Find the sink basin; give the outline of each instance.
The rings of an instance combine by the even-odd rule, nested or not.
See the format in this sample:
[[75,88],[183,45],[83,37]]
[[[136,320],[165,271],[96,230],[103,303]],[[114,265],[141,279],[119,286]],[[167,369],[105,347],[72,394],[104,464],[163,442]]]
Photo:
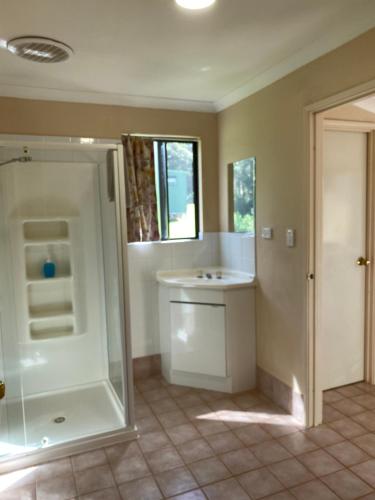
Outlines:
[[[243,288],[255,286],[255,277],[250,274],[238,271],[231,270],[223,268],[209,268],[205,269],[176,270],[172,271],[161,271],[157,272],[157,281],[164,286],[177,287],[198,288],[224,290],[234,288]],[[209,273],[213,277],[211,278],[205,277]],[[221,276],[221,278],[218,277],[218,272]]]

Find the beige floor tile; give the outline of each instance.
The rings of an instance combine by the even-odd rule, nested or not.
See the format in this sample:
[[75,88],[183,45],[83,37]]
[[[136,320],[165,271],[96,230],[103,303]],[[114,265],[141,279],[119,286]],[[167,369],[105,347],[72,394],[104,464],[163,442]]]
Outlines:
[[344,468],[345,467],[332,456],[322,449],[319,449],[308,453],[298,456],[298,460],[302,462],[310,471],[318,477],[329,474],[335,472]]
[[157,450],[151,453],[145,455],[147,461],[153,473],[155,474],[167,471],[184,465],[182,458],[174,447],[166,447],[161,450]]
[[375,413],[372,411],[365,411],[365,412],[357,414],[353,416],[352,417],[353,422],[354,421],[363,427],[368,431],[375,432]]
[[355,385],[347,385],[349,386],[344,386],[336,389],[336,392],[340,394],[346,398],[351,398],[360,395],[364,393],[364,391],[357,386]]
[[294,458],[273,464],[269,466],[269,470],[275,475],[284,486],[284,487],[289,488],[309,481],[314,478],[310,471],[301,463]]
[[363,407],[372,410],[370,409],[375,409],[375,396],[371,394],[362,394],[362,395],[352,398],[353,401]]
[[103,449],[100,449],[73,456],[71,458],[73,469],[74,471],[78,471],[101,465],[106,465],[108,462],[107,457]]
[[55,477],[60,476],[68,475],[72,473],[72,467],[70,458],[64,458],[59,460],[49,462],[36,467],[35,472],[35,476],[37,480],[41,480],[57,478]]
[[78,494],[83,495],[97,490],[101,490],[107,488],[115,486],[114,479],[111,471],[108,465],[105,465],[79,471],[76,471],[74,475],[76,483]]
[[75,497],[77,493],[74,478],[72,474],[63,476],[57,477],[45,480],[37,481],[36,490],[36,496],[37,500],[67,500]]
[[121,443],[105,448],[105,452],[112,467],[116,465],[123,460],[135,457],[141,457],[142,455],[139,445],[137,441],[126,441],[128,442]]
[[283,486],[274,475],[265,468],[261,468],[241,475],[237,478],[244,489],[252,499],[258,499],[284,490]]
[[227,432],[210,435],[205,437],[207,441],[217,455],[218,454],[223,453],[237,449],[238,449],[244,446],[243,442],[231,431],[227,431]]
[[194,489],[198,488],[198,485],[190,471],[185,467],[181,468],[159,474],[155,476],[157,482],[163,494],[167,497],[175,496],[179,494],[187,492]]
[[112,466],[112,469],[116,483],[119,484],[141,478],[145,477],[151,474],[147,464],[143,456],[135,456],[133,457],[124,459]]
[[270,464],[272,463],[281,461],[288,458],[291,458],[292,456],[285,448],[275,440],[271,440],[251,446],[250,449],[254,454],[259,461],[264,465]]
[[178,410],[179,409],[174,399],[170,398],[166,398],[150,403],[150,406],[153,412],[157,415]]
[[350,416],[363,412],[364,408],[364,407],[356,403],[352,400],[348,399],[345,399],[332,403],[331,404],[332,407],[337,410],[343,414],[347,416]]
[[120,500],[120,495],[117,489],[117,488],[112,487],[114,488],[106,488],[106,489],[90,493],[79,497],[79,500]]
[[345,396],[344,396],[335,390],[330,390],[323,392],[323,402],[326,403],[330,403],[338,401],[345,398]]
[[158,418],[162,426],[166,429],[174,427],[182,424],[189,423],[189,419],[187,417],[183,412],[183,411],[178,409],[174,411],[160,414]]
[[362,449],[358,447],[354,444],[348,441],[344,441],[334,445],[326,447],[325,450],[347,467],[351,466],[369,459],[369,457]]
[[232,451],[219,456],[220,458],[233,475],[238,475],[248,471],[258,468],[262,466],[260,462],[256,457],[248,448],[243,448],[238,450]]
[[122,485],[119,488],[120,493],[123,500],[159,500],[163,498],[163,497],[159,488],[155,481],[152,477],[145,478],[129,482]]
[[358,437],[353,439],[352,442],[361,448],[367,453],[373,457],[375,457],[375,434],[371,433],[370,433]]
[[351,500],[359,498],[371,492],[371,488],[357,476],[348,470],[343,470],[337,472],[321,478],[323,482],[341,498],[344,500]]
[[344,418],[344,414],[339,411],[335,409],[331,406],[327,404],[325,404],[323,408],[323,422],[326,423],[330,423],[340,419]]
[[195,420],[194,424],[201,435],[205,436],[209,436],[210,435],[224,432],[229,430],[229,429],[224,423],[220,421],[208,420],[197,420],[199,419]]
[[167,435],[164,431],[156,431],[149,433],[143,434],[139,439],[139,445],[143,453],[149,453],[167,446],[171,445],[171,442]]
[[214,455],[214,451],[212,449],[204,439],[199,439],[190,441],[179,446],[177,448],[184,461],[188,464],[197,461],[212,457]]
[[338,433],[329,427],[324,425],[322,425],[317,427],[311,428],[305,431],[305,435],[316,444],[321,447],[323,447],[338,443],[344,440],[343,436]]
[[200,486],[225,479],[231,476],[229,471],[221,461],[216,458],[211,458],[190,464],[190,469],[197,481]]
[[337,495],[332,491],[324,484],[318,480],[314,480],[309,482],[293,488],[291,490],[294,496],[299,500],[338,500]]
[[261,425],[255,424],[251,424],[246,426],[238,428],[233,431],[238,438],[247,446],[254,445],[267,440],[271,440],[272,436],[262,429]]
[[349,418],[344,418],[339,420],[338,420],[329,424],[328,423],[329,427],[339,433],[347,439],[351,439],[360,435],[367,433],[366,429],[358,423]]
[[143,392],[142,396],[143,396],[144,400],[148,403],[154,402],[163,399],[168,398],[171,396],[170,395],[164,387],[160,387],[149,391]]
[[249,497],[237,480],[235,478],[231,478],[226,480],[214,483],[203,488],[204,491],[209,500],[227,500],[231,498],[238,500],[248,500]]
[[363,463],[355,465],[350,469],[362,479],[368,483],[374,488],[375,488],[375,460],[371,459]]
[[304,432],[297,432],[292,434],[279,438],[279,442],[291,453],[294,455],[299,455],[317,449],[317,445],[313,441],[308,438]]
[[263,498],[262,500],[295,500],[295,498],[289,491],[285,490],[284,491],[277,493],[274,494]]
[[174,427],[167,429],[166,432],[173,443],[176,445],[182,444],[189,441],[196,439],[200,437],[200,435],[196,428],[192,424],[188,423],[189,424],[184,424]]
[[155,416],[149,416],[137,420],[136,424],[137,428],[140,433],[144,433],[162,430],[161,424],[160,423]]
[[202,404],[188,408],[184,408],[183,411],[184,412],[188,419],[193,420],[205,420],[204,421],[219,420],[215,414],[215,412],[206,404]]
[[206,500],[207,498],[201,489],[198,489],[172,497],[170,500]]
[[179,407],[184,409],[189,408],[196,406],[203,405],[204,401],[198,394],[194,393],[188,393],[183,395],[176,398],[175,397],[175,401]]

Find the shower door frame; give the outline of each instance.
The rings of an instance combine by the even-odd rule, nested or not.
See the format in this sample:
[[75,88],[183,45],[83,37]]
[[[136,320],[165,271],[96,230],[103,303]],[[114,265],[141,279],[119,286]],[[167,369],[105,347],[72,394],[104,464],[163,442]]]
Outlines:
[[9,148],[26,147],[41,150],[46,149],[50,150],[81,151],[113,151],[113,156],[116,210],[117,237],[117,248],[119,271],[119,285],[122,308],[120,318],[122,330],[123,389],[124,412],[125,426],[120,429],[72,440],[66,443],[57,444],[47,448],[41,448],[5,458],[0,461],[0,474],[25,467],[34,465],[126,441],[135,439],[137,435],[135,424],[132,358],[131,340],[129,283],[127,241],[126,197],[123,146],[118,140],[111,140],[76,138],[62,137],[37,137],[16,135],[11,140],[9,135],[3,140],[0,134],[0,146]]

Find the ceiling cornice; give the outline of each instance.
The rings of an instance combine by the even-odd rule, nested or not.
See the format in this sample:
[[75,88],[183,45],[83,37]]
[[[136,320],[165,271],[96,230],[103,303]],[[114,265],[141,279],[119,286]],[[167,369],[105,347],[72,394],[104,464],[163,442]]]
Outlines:
[[23,85],[14,85],[0,82],[0,97],[7,97],[53,101],[97,104],[136,107],[160,109],[214,113],[216,110],[214,103],[209,101],[202,101],[141,96],[131,96],[124,94],[106,93],[86,91],[73,91],[60,89],[42,88]]

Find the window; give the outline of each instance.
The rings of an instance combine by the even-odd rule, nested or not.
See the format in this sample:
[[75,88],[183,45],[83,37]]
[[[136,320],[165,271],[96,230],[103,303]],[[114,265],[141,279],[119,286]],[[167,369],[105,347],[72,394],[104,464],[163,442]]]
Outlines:
[[196,141],[164,140],[154,140],[154,146],[156,177],[156,185],[158,208],[158,215],[160,236],[162,240],[194,239],[198,238],[199,228],[198,163],[198,145]]

